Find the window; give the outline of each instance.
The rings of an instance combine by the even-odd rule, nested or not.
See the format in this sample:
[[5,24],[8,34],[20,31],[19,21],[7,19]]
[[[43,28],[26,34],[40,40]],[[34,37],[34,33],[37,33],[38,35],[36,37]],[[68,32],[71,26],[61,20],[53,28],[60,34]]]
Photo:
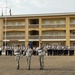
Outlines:
[[52,32],[53,36],[57,36],[58,34],[58,32],[53,32],[53,34]]
[[73,32],[73,35],[75,35],[75,32]]
[[57,25],[57,21],[53,21],[53,25]]
[[57,33],[61,36],[65,36],[66,34],[66,32],[59,32]]
[[8,22],[7,25],[7,26],[11,26],[12,24],[12,22]]
[[15,26],[18,26],[18,22],[15,22]]
[[25,24],[24,20],[23,22],[22,20],[21,25],[24,26]]
[[50,23],[49,20],[46,20],[45,23],[47,25],[51,24]]
[[21,33],[21,35],[25,35],[25,33]]
[[75,20],[72,20],[71,23],[74,24],[75,24]]
[[70,31],[71,33],[71,35],[75,35],[75,31]]
[[49,45],[49,43],[46,43],[46,45]]
[[60,20],[60,24],[65,24],[65,20]]
[[75,46],[75,43],[73,43],[73,46]]
[[61,46],[65,46],[65,43],[61,43]]
[[49,35],[49,32],[46,32],[45,35]]
[[50,32],[43,32],[43,35],[50,35]]

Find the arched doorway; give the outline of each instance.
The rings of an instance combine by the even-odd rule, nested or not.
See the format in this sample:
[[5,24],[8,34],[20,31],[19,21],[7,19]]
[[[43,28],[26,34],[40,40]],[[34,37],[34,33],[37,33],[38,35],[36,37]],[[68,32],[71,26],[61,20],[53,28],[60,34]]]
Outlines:
[[31,30],[33,31],[29,31],[29,36],[31,36],[29,39],[33,40],[28,42],[32,42],[33,46],[37,47],[38,45],[39,47],[39,40],[36,39],[39,39],[39,31],[35,30]]

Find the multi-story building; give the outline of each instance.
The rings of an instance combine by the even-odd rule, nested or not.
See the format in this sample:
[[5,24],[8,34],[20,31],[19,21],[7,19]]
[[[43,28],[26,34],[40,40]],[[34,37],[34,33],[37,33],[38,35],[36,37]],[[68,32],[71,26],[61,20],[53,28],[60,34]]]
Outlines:
[[22,45],[26,45],[29,43],[27,42],[33,41],[33,45],[35,46],[39,46],[39,43],[42,42],[43,44],[56,45],[60,45],[75,46],[75,13],[58,13],[54,14],[40,14],[24,15],[20,15],[4,16],[0,16],[0,46],[5,46],[5,42],[7,46],[15,45],[18,44]]

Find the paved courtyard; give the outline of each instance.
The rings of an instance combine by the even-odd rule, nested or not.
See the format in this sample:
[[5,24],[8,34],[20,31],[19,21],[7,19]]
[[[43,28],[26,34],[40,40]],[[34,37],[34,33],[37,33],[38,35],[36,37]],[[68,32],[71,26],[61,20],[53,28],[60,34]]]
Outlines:
[[20,64],[20,70],[16,70],[16,66],[15,57],[13,56],[0,56],[0,75],[75,75],[75,56],[45,56],[45,60],[44,65],[45,63],[44,70],[39,70],[39,63],[38,56],[32,56],[31,65],[31,70],[27,70],[27,66],[26,57],[25,56],[21,59]]

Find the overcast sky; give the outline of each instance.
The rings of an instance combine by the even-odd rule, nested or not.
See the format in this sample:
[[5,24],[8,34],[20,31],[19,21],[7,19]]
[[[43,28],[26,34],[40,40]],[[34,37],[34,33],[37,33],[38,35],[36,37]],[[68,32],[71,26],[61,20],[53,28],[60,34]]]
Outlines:
[[[57,13],[70,12],[75,12],[75,0],[7,0],[8,4],[9,9],[8,7],[7,12],[8,15],[9,13],[10,5],[11,7],[12,15],[23,14],[35,14],[48,13]],[[5,1],[6,0],[0,0],[0,13],[2,13],[2,7],[4,7],[5,7],[5,3],[4,5]],[[5,15],[5,9],[3,8],[3,12]]]

